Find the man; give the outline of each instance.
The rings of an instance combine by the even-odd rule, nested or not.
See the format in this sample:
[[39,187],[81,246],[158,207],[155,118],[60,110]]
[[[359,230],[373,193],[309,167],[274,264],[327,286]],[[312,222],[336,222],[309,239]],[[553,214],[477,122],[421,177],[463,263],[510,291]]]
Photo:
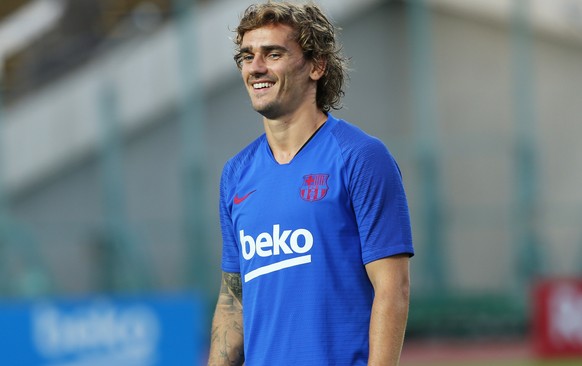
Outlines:
[[345,62],[336,43],[334,27],[317,6],[270,2],[251,6],[246,10],[236,31],[236,61],[254,109],[262,115],[265,133],[229,161],[223,171],[220,190],[220,212],[223,240],[222,283],[212,327],[209,365],[294,366],[319,365],[398,365],[408,312],[409,280],[408,258],[413,254],[408,208],[399,170],[395,161],[381,142],[344,121],[336,119],[328,111],[339,107],[345,72]]

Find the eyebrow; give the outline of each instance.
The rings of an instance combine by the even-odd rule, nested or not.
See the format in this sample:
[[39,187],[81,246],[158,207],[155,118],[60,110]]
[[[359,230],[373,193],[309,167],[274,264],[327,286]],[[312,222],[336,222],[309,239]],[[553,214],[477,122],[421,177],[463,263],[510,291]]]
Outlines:
[[[268,53],[274,51],[288,52],[288,48],[278,45],[264,45],[259,47],[264,53]],[[240,49],[240,53],[252,53],[253,49],[253,47],[252,46],[248,46]]]

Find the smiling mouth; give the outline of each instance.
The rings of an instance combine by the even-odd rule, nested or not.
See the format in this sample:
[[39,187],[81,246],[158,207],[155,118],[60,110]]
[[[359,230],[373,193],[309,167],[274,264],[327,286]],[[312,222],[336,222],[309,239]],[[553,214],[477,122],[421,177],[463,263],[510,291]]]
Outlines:
[[273,86],[275,84],[271,82],[262,82],[260,83],[253,83],[252,85],[253,89],[257,90],[269,88]]

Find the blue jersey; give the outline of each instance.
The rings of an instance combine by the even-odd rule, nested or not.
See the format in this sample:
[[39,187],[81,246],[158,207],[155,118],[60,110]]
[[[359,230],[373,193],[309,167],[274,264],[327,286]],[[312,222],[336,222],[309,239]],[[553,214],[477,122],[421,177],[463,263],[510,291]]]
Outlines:
[[408,208],[399,168],[384,144],[347,122],[336,119],[330,114],[327,121],[289,164],[277,164],[264,134],[227,162],[222,174],[220,192],[220,212],[223,240],[222,271],[240,273],[243,285],[244,350],[247,366],[318,365],[366,365],[368,356],[368,336],[373,290],[364,265],[378,259],[402,253],[413,255],[413,249]]

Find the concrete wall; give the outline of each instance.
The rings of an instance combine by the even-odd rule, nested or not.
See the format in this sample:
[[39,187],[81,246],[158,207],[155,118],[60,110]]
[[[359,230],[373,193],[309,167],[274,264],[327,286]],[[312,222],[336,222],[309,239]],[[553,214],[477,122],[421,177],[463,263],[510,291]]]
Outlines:
[[[444,215],[442,222],[444,235],[442,257],[446,272],[445,279],[454,291],[511,291],[518,252],[515,243],[515,197],[519,188],[516,184],[514,91],[515,80],[509,29],[496,23],[481,22],[440,11],[434,14],[430,31],[433,42],[435,111],[431,111],[438,126],[435,137]],[[415,291],[426,291],[427,246],[431,243],[421,219],[427,203],[422,200],[423,177],[418,159],[419,133],[414,117],[418,102],[412,99],[410,44],[405,8],[399,3],[382,3],[361,9],[341,24],[345,51],[352,59],[352,70],[343,109],[333,114],[357,124],[386,143],[400,163],[410,201],[417,255],[412,262]],[[582,216],[582,175],[582,149],[576,141],[582,133],[581,115],[582,49],[579,44],[538,37],[534,50],[534,107],[537,117],[535,134],[539,161],[540,210],[539,223],[545,263],[549,274],[572,274],[580,271],[582,231],[578,222]],[[183,137],[175,105],[150,113],[144,127],[130,131],[123,149],[123,170],[127,216],[146,267],[151,270],[153,287],[161,289],[175,289],[185,286],[184,267],[186,252],[183,223],[184,202],[180,142]],[[98,153],[88,153],[17,195],[13,202],[14,217],[34,234],[39,248],[61,292],[76,293],[95,290],[95,244],[104,224],[104,185]],[[262,132],[260,118],[251,109],[244,89],[236,71],[207,88],[203,104],[203,142],[207,163],[199,207],[204,212],[210,272],[204,280],[217,285],[221,244],[217,211],[219,177],[224,162]]]

